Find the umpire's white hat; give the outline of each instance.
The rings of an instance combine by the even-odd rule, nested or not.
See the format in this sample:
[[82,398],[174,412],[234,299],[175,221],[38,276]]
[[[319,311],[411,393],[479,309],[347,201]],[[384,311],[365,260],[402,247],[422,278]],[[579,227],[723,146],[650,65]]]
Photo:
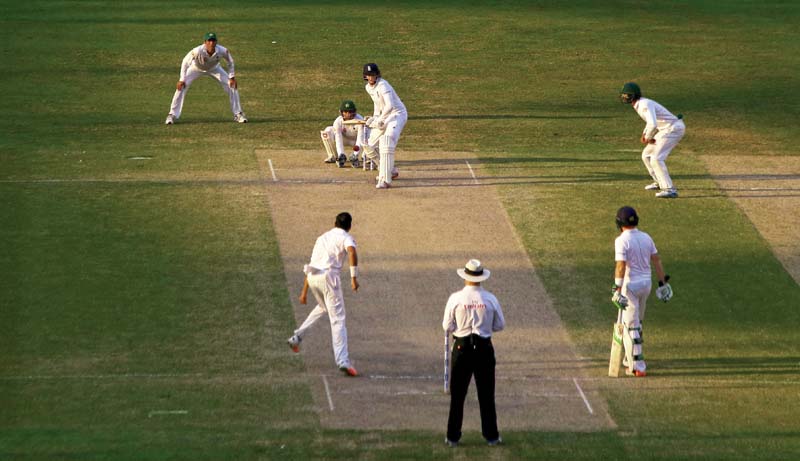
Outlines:
[[491,273],[489,270],[484,268],[479,260],[475,259],[471,259],[466,263],[464,268],[457,269],[457,273],[462,279],[473,282],[481,282],[489,278]]

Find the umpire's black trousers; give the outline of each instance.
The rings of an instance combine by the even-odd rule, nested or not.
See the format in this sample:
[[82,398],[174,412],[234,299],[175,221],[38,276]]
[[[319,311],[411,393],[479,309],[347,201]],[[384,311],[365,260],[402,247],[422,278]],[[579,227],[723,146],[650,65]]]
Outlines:
[[472,334],[463,338],[455,337],[452,349],[452,367],[450,389],[451,399],[448,422],[447,433],[448,440],[456,442],[460,440],[463,417],[463,407],[471,378],[474,374],[479,403],[481,420],[482,435],[488,441],[493,441],[499,438],[497,423],[495,403],[495,357],[491,339]]

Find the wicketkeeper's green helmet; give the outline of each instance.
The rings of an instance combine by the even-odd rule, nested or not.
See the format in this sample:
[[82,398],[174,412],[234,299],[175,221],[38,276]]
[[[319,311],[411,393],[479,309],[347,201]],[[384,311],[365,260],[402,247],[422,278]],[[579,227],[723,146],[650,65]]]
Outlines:
[[641,98],[642,94],[639,85],[633,82],[626,82],[623,86],[620,92],[620,96],[622,103],[629,104],[637,99]]
[[354,102],[350,100],[346,100],[341,103],[340,108],[339,107],[340,112],[355,112],[357,111],[356,106]]

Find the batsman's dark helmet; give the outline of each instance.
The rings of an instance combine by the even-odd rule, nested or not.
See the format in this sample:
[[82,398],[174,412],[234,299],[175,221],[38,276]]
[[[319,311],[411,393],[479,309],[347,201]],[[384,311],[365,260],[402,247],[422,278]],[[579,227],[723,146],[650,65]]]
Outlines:
[[374,75],[380,78],[381,74],[377,64],[373,63],[368,63],[363,66],[363,76],[365,81],[368,75]]
[[346,100],[341,102],[340,109],[339,107],[340,112],[355,112],[357,111],[356,106],[354,102],[350,100]]
[[341,212],[336,217],[335,227],[340,228],[348,232],[351,228],[352,222],[352,216],[347,212]]
[[629,206],[623,206],[617,211],[616,218],[616,224],[618,229],[620,229],[624,226],[637,226],[639,221],[638,215],[635,209]]
[[622,103],[629,104],[634,101],[642,97],[642,93],[639,85],[633,82],[626,82],[620,91],[620,98]]

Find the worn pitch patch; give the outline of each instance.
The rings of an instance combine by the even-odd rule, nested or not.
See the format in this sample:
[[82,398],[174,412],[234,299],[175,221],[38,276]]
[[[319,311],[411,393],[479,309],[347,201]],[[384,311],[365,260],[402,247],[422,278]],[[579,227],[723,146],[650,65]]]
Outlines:
[[701,157],[708,170],[721,190],[737,204],[745,213],[762,236],[769,242],[773,252],[796,282],[800,284],[800,205],[800,158],[793,156],[714,156],[709,155]]
[[[374,177],[378,173],[323,164],[319,152],[259,150],[256,154],[262,172],[298,326],[315,304],[301,305],[296,301],[303,282],[302,266],[307,262],[316,237],[333,227],[336,214],[346,210],[354,216],[352,233],[358,244],[361,289],[356,294],[350,290],[346,268],[343,274],[350,356],[361,377],[345,377],[334,366],[328,319],[322,318],[303,341],[301,354],[322,424],[327,427],[362,429],[418,429],[445,430],[450,397],[443,393],[443,344],[442,318],[448,295],[464,286],[455,271],[471,258],[480,259],[493,275],[483,286],[496,294],[503,307],[508,329],[493,336],[497,359],[496,401],[500,430],[594,431],[616,427],[596,386],[583,384],[589,365],[578,357],[556,312],[514,230],[496,192],[473,153],[398,152],[397,163],[401,175],[388,190],[375,190]],[[464,430],[480,429],[477,401],[473,382],[465,407]],[[293,331],[273,332],[288,338]]]

